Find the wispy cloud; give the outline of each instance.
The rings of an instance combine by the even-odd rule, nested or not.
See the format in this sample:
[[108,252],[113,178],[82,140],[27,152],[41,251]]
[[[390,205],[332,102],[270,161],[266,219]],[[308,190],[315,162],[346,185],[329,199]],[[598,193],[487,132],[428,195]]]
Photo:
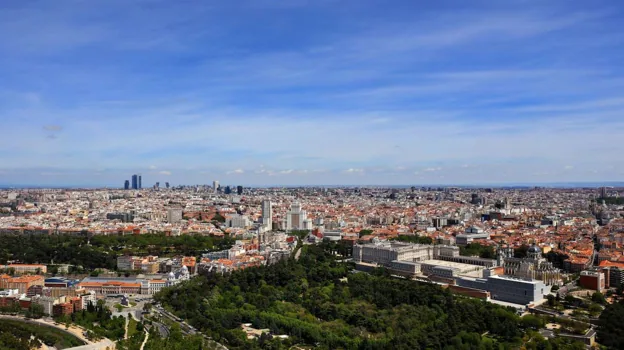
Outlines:
[[347,173],[362,173],[365,171],[362,169],[354,168],[350,168],[344,171]]
[[[544,4],[505,2],[495,5],[457,2],[464,10],[451,11],[445,6],[406,1],[388,7],[384,2],[342,3],[339,8],[334,1],[297,1],[284,5],[262,0],[237,6],[230,3],[150,1],[149,17],[143,5],[100,1],[34,6],[18,1],[0,11],[0,74],[0,114],[5,132],[0,140],[0,161],[10,181],[38,181],[33,175],[67,169],[87,174],[101,168],[100,181],[117,184],[133,173],[149,170],[143,176],[166,176],[180,183],[197,183],[211,177],[261,184],[273,181],[288,183],[401,183],[439,181],[455,182],[521,180],[542,172],[541,180],[590,180],[618,176],[624,165],[595,175],[589,169],[602,169],[623,154],[624,147],[612,140],[624,131],[623,75],[620,68],[623,32],[621,13],[599,6],[555,1]],[[276,16],[290,19],[275,28]],[[83,181],[77,174],[62,181]]]

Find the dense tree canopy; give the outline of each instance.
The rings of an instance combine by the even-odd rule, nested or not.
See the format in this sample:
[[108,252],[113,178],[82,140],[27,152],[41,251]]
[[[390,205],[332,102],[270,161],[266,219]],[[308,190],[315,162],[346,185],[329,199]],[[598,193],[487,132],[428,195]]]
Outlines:
[[[524,343],[529,346],[539,339],[522,341],[525,335],[541,321],[532,319],[522,322],[513,310],[475,299],[455,296],[440,286],[391,277],[383,268],[370,274],[352,272],[353,266],[347,263],[339,263],[333,255],[324,251],[322,246],[304,246],[300,261],[286,260],[274,265],[250,268],[224,276],[198,277],[172,288],[167,288],[155,296],[156,300],[200,330],[232,349],[287,348],[295,344],[315,345],[322,349],[484,349],[510,348]],[[254,341],[247,340],[240,327],[241,323],[252,323],[255,328],[268,329],[275,335],[284,334],[291,336],[286,341],[268,337]],[[558,349],[545,340],[541,339],[553,349]]]
[[599,321],[598,333],[597,334],[599,343],[611,349],[624,349],[624,327],[621,326],[624,324],[624,302],[619,302],[607,306],[600,316]]
[[415,235],[399,235],[395,237],[391,239],[396,241],[413,243],[422,244],[431,244],[433,243],[433,239],[431,237]]
[[0,247],[0,264],[4,264],[8,260],[17,260],[27,263],[65,263],[84,267],[90,270],[98,268],[114,269],[116,265],[116,258],[124,254],[145,255],[149,254],[163,256],[178,254],[197,256],[206,251],[226,249],[233,245],[233,240],[229,238],[220,238],[196,235],[168,236],[161,234],[146,234],[142,235],[98,235],[91,237],[84,235],[1,235],[2,243]]
[[470,243],[464,247],[460,247],[460,254],[468,256],[478,256],[482,258],[492,259],[496,259],[496,252],[492,246],[485,246],[478,243]]
[[624,204],[624,198],[622,197],[607,197],[603,198],[600,198],[596,199],[597,204],[598,203],[602,203],[603,199],[604,200],[606,204],[613,205],[620,205]]

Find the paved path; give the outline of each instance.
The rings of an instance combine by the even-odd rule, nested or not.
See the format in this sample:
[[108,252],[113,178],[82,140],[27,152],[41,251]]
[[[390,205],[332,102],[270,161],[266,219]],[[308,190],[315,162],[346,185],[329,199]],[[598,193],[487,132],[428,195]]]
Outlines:
[[127,340],[128,338],[128,332],[129,318],[125,318],[125,330],[124,339]]
[[145,332],[145,337],[143,343],[141,345],[140,350],[144,350],[144,347],[148,340],[149,334],[149,333],[146,329]]

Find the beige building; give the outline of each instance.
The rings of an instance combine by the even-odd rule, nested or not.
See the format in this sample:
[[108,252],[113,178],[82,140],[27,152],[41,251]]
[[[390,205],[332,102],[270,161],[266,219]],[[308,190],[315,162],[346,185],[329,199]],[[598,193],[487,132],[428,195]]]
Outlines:
[[35,274],[43,274],[47,273],[47,269],[46,265],[38,264],[8,264],[10,265],[6,265],[5,269],[12,269],[14,270],[16,274],[28,274],[26,273]]

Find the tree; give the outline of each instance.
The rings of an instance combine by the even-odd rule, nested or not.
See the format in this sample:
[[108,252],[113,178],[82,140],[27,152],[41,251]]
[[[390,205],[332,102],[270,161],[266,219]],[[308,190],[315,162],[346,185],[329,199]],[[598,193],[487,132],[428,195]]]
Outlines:
[[29,318],[37,319],[43,317],[45,314],[43,305],[36,303],[31,303],[26,313],[26,317]]
[[593,302],[603,305],[607,304],[606,303],[606,300],[604,295],[601,293],[597,291],[598,292],[593,293],[591,298]]
[[221,214],[217,212],[212,219],[214,221],[221,222],[219,223],[224,223],[226,219],[225,218],[225,217],[221,215]]
[[545,326],[545,322],[544,321],[541,317],[528,314],[530,315],[526,315],[521,318],[521,323],[524,328],[529,328],[535,330],[537,330],[544,327]]
[[594,316],[599,315],[602,310],[602,308],[600,305],[593,303],[589,306],[589,308],[588,309],[590,313],[590,314]]
[[570,304],[574,304],[578,301],[577,300],[573,295],[569,294],[567,294],[564,299],[565,301],[566,302]]
[[621,324],[624,324],[624,303],[620,301],[619,303],[609,304],[599,317],[597,333],[599,343],[611,349],[624,349],[624,329]]
[[548,306],[553,307],[557,304],[556,297],[550,294],[547,297],[547,302]]
[[367,229],[363,229],[359,232],[359,236],[360,238],[364,236],[369,235],[373,233],[373,230]]

